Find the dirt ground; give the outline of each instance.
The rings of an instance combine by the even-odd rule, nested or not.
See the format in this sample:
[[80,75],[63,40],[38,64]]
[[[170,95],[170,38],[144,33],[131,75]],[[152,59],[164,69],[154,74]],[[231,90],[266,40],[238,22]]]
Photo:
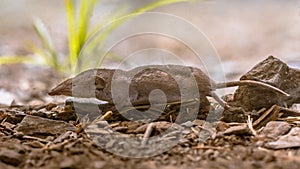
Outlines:
[[[293,134],[292,142],[282,144],[275,141],[290,134],[294,128],[299,131],[299,121],[276,120],[268,122],[269,126],[258,130],[256,134],[248,130],[245,123],[226,123],[221,121],[209,120],[204,121],[199,119],[175,126],[165,138],[158,141],[156,145],[165,146],[180,133],[185,133],[184,137],[179,139],[176,145],[162,153],[147,158],[134,158],[124,157],[124,155],[137,154],[147,150],[134,149],[134,143],[128,144],[119,142],[108,136],[108,132],[115,131],[126,137],[134,137],[143,138],[147,129],[147,123],[122,120],[109,120],[100,127],[98,132],[100,141],[96,143],[87,128],[81,130],[83,124],[78,124],[76,113],[66,105],[63,98],[51,98],[45,94],[61,79],[49,69],[20,65],[1,66],[1,78],[6,77],[5,83],[1,82],[1,87],[8,92],[18,96],[18,90],[22,89],[21,84],[31,83],[28,85],[36,87],[27,89],[26,96],[22,97],[10,106],[1,106],[0,111],[0,168],[12,169],[17,168],[42,168],[46,169],[59,168],[89,168],[93,169],[104,168],[146,168],[150,169],[159,168],[169,169],[176,168],[210,168],[215,169],[228,168],[232,169],[245,168],[259,168],[272,169],[277,168],[298,169],[300,165],[299,132]],[[155,126],[150,136],[162,134],[172,124],[167,120],[152,122]],[[33,77],[31,74],[33,69],[42,73]],[[114,147],[114,152],[119,152],[121,156],[111,153]],[[133,146],[131,150],[125,146]],[[161,150],[157,146],[153,149]],[[202,130],[205,134],[199,134]],[[22,71],[22,77],[19,76]],[[6,76],[9,72],[10,76]]]

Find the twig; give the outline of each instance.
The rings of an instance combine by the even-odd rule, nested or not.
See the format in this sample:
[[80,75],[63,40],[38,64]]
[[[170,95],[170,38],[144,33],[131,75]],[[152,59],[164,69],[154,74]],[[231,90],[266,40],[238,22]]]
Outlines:
[[202,144],[200,145],[198,145],[194,147],[191,148],[194,149],[208,149],[219,150],[223,150],[226,148],[222,147],[218,147],[210,146],[206,146]]
[[113,112],[111,111],[107,111],[104,115],[99,118],[99,120],[107,120],[112,116]]
[[154,123],[150,123],[147,127],[147,128],[143,137],[142,144],[142,146],[145,146],[148,140],[149,139],[152,132],[154,128]]
[[173,119],[171,114],[169,117],[170,117],[170,122],[173,123]]
[[273,106],[263,113],[258,119],[253,122],[253,126],[255,129],[259,129],[264,126],[270,121],[278,119],[280,111],[280,107],[276,105],[273,105]]
[[228,110],[230,107],[227,103],[218,96],[215,92],[211,92],[212,97],[224,108]]
[[47,141],[47,140],[32,136],[25,135],[21,137],[24,139],[36,140],[43,143],[48,143],[51,141]]
[[253,119],[249,117],[251,116],[249,115],[248,114],[247,125],[251,132],[254,136],[257,136],[257,132],[256,131],[253,127]]

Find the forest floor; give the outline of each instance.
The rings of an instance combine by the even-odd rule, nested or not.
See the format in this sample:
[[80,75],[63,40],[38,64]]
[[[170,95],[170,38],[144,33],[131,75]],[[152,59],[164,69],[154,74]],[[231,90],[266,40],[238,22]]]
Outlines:
[[[65,101],[65,97],[58,97],[52,98],[46,93],[62,79],[50,69],[35,66],[21,65],[9,65],[1,66],[0,77],[6,80],[0,82],[2,95],[6,99],[1,99],[0,118],[0,168],[10,169],[19,168],[36,168],[51,169],[56,168],[71,169],[130,168],[152,169],[157,168],[169,169],[182,168],[204,168],[217,169],[221,168],[236,169],[244,168],[251,169],[257,168],[272,169],[277,168],[298,169],[300,165],[300,136],[299,119],[290,120],[286,119],[278,119],[269,121],[266,125],[256,130],[250,130],[249,123],[228,123],[220,121],[198,119],[180,124],[175,124],[169,121],[159,120],[151,123],[152,129],[149,123],[123,120],[105,121],[98,123],[97,135],[93,136],[83,124],[79,124],[78,115]],[[171,130],[167,133],[153,141],[152,149],[146,146],[151,142],[143,141],[143,139],[164,133],[167,129]],[[140,147],[136,141],[126,142],[126,138],[139,138],[146,147]],[[118,132],[122,137],[118,138],[110,137],[112,132]],[[173,139],[177,143],[167,149],[168,144],[174,143]],[[177,137],[184,132],[184,137]],[[33,73],[38,70],[39,74]],[[149,129],[150,133],[146,134]]]

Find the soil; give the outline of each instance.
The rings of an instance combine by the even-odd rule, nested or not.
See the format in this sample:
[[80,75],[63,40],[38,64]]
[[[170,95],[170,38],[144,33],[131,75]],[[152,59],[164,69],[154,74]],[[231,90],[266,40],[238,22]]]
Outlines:
[[[12,169],[17,168],[42,168],[46,169],[59,168],[67,169],[72,168],[76,169],[87,168],[93,169],[108,168],[144,168],[148,169],[161,168],[165,169],[180,168],[210,168],[214,169],[225,168],[233,169],[246,168],[264,168],[269,169],[278,168],[299,169],[300,162],[299,136],[297,132],[299,128],[299,119],[297,115],[297,109],[289,109],[294,117],[285,118],[278,116],[274,119],[268,120],[264,126],[250,130],[251,123],[239,122],[223,122],[219,120],[205,120],[198,119],[180,124],[172,123],[172,120],[158,120],[150,123],[143,121],[130,121],[115,117],[114,120],[104,120],[110,118],[110,106],[103,112],[108,115],[97,121],[97,137],[92,136],[94,125],[89,123],[90,118],[83,115],[78,120],[78,116],[68,102],[65,104],[65,97],[51,97],[45,94],[63,78],[53,71],[42,67],[18,65],[1,66],[0,76],[6,80],[0,82],[1,89],[11,94],[15,98],[11,105],[2,105],[0,109],[0,168]],[[150,157],[138,158],[152,152],[159,151],[169,144],[183,132],[185,136],[177,139],[176,145],[163,152]],[[146,142],[141,139],[143,145],[154,145],[153,149],[144,150],[137,146],[141,142],[121,142],[127,138],[144,138]],[[276,112],[282,113],[284,109],[278,106],[262,111],[269,114]],[[165,136],[152,142],[147,138],[165,133],[166,129],[170,129]],[[119,140],[110,136],[109,132],[117,132],[121,134]],[[214,111],[218,111],[218,106],[213,105]],[[138,156],[131,158],[132,154]],[[38,70],[39,74],[33,73]]]

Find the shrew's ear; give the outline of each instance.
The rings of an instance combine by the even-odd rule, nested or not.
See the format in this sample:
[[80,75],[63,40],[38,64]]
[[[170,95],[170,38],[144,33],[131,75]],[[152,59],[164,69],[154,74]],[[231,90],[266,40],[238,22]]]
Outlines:
[[95,85],[96,89],[101,90],[99,89],[104,89],[106,85],[106,83],[104,79],[99,76],[95,76]]

